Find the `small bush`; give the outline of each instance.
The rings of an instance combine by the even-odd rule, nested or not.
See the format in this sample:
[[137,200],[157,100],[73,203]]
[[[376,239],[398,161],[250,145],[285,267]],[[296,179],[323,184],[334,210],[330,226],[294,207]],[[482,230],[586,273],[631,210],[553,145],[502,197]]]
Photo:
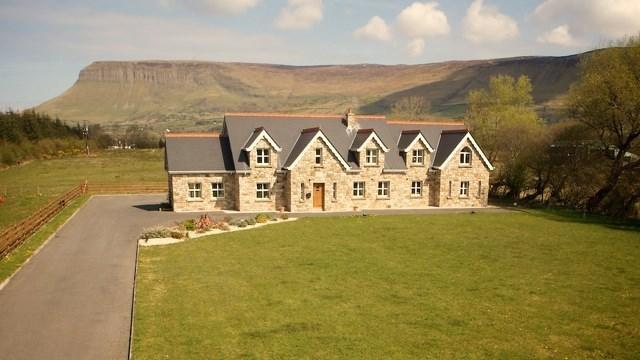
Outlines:
[[185,234],[179,231],[171,231],[170,233],[170,237],[176,239],[181,239],[185,237]]
[[256,224],[256,220],[253,218],[248,218],[245,220],[247,223],[247,225],[251,225],[252,226]]
[[242,222],[241,220],[237,226],[241,228],[247,227],[247,225],[248,225],[246,220],[242,220]]
[[229,221],[228,224],[232,226],[239,226],[239,224],[240,224],[242,220],[240,219],[233,219]]
[[277,222],[278,220],[278,218],[276,217],[272,217],[270,220],[270,221]]
[[140,238],[146,240],[154,238],[164,238],[171,237],[171,231],[168,229],[161,227],[154,227],[152,228],[144,229],[142,234],[141,234]]
[[269,215],[265,214],[258,214],[255,218],[256,222],[259,223],[266,223],[271,218]]
[[289,215],[286,213],[282,213],[281,218],[282,220],[286,220],[289,219]]
[[193,219],[189,219],[184,221],[180,224],[183,226],[185,230],[190,231],[194,231],[196,228],[195,220]]

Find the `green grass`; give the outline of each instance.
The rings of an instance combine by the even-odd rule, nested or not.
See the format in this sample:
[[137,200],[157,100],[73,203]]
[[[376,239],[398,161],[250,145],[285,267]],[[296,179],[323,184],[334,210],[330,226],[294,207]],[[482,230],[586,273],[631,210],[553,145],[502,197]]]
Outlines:
[[105,151],[88,158],[83,156],[58,159],[33,161],[23,165],[8,168],[0,171],[0,194],[6,198],[5,202],[0,205],[0,229],[27,217],[40,207],[86,179],[91,183],[122,183],[161,182],[166,181],[166,173],[163,167],[163,150],[134,150],[130,151]]
[[593,223],[547,213],[512,213],[415,216],[394,216],[305,219],[244,232],[230,233],[163,247],[141,248],[139,264],[134,337],[134,359],[282,358],[437,358],[635,358],[640,350],[640,227],[622,227],[604,222]]
[[43,243],[62,226],[62,224],[70,218],[72,214],[84,204],[89,196],[83,196],[75,200],[59,213],[55,217],[42,227],[33,235],[18,247],[5,257],[0,260],[0,284],[14,273],[18,268],[23,265]]

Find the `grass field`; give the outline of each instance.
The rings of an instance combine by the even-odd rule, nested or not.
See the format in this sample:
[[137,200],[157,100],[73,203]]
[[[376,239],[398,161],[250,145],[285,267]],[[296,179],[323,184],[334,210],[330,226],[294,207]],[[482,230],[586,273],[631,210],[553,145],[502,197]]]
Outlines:
[[361,358],[365,359],[398,358],[502,358],[637,358],[640,346],[640,229],[547,214],[510,213],[415,216],[391,216],[301,219],[295,222],[194,240],[171,246],[140,249],[133,347],[135,359],[284,358]]
[[23,165],[0,170],[0,195],[4,196],[6,200],[0,207],[0,229],[29,216],[33,211],[86,179],[91,183],[125,183],[158,182],[166,181],[166,173],[163,167],[164,150],[132,150],[130,151],[105,151],[91,157],[74,157],[50,160],[33,161]]

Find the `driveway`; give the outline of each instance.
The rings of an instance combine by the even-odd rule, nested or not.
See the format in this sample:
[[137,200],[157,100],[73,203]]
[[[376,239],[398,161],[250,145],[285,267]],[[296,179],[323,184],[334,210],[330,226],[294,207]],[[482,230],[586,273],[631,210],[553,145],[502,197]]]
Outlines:
[[[0,292],[0,359],[93,359],[128,359],[128,354],[133,294],[137,237],[145,227],[177,220],[198,217],[197,213],[185,213],[159,212],[157,204],[164,200],[164,195],[129,195],[125,196],[94,196],[85,205],[13,278]],[[471,209],[429,209],[421,210],[372,211],[367,213],[387,214],[467,212]],[[311,213],[303,216],[325,216],[351,215],[355,213]],[[245,217],[249,214],[218,214],[222,216]],[[498,209],[476,209],[476,211],[505,211]]]
[[153,211],[151,204],[159,204],[165,197],[161,195],[135,195],[131,196],[97,196],[90,199],[85,205],[13,278],[0,292],[0,359],[127,359],[131,318],[136,250],[136,240],[142,228],[174,219],[195,216]]

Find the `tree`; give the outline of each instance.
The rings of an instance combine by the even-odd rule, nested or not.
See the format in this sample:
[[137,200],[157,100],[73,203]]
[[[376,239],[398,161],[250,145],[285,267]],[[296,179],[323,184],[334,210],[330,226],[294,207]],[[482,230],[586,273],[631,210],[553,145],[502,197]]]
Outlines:
[[408,96],[399,98],[392,106],[390,117],[397,119],[418,119],[426,117],[430,110],[431,104],[427,99],[421,96]]
[[512,77],[500,75],[490,79],[489,88],[469,91],[468,100],[469,105],[465,116],[465,120],[476,139],[481,145],[490,162],[494,164],[498,170],[493,175],[491,191],[494,195],[499,187],[507,187],[507,195],[518,198],[525,187],[528,177],[525,155],[527,150],[533,147],[531,142],[538,138],[542,130],[541,121],[533,107],[532,88],[530,80],[525,76],[521,76],[517,80]]
[[636,171],[640,166],[640,160],[629,160],[628,155],[633,151],[637,152],[640,147],[639,141],[640,131],[640,37],[633,37],[604,50],[592,53],[581,60],[581,76],[570,90],[569,103],[570,114],[575,119],[596,131],[603,151],[612,151],[613,159],[609,164],[604,182],[588,200],[586,206],[589,211],[597,211],[605,200],[614,190],[621,179],[628,173]]

